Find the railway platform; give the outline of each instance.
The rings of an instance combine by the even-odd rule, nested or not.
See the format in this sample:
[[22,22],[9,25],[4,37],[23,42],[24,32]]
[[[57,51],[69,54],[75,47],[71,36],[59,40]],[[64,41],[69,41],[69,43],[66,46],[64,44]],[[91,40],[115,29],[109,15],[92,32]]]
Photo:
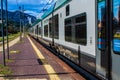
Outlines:
[[[0,80],[4,79],[7,80],[86,80],[86,79],[70,67],[64,62],[57,57],[45,48],[32,38],[28,36],[24,36],[26,37],[23,37],[21,42],[18,41],[16,44],[10,47],[10,59],[8,60],[6,60],[6,66],[8,66],[10,68],[11,72],[12,73],[6,76],[1,76]],[[3,59],[2,52],[0,52],[0,64],[3,64]]]

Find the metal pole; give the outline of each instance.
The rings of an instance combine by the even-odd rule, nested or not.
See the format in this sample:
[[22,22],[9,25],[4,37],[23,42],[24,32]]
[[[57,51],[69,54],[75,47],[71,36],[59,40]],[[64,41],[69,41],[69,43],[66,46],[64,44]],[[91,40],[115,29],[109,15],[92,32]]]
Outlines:
[[54,13],[53,15],[54,10],[52,13],[52,28],[53,26],[52,33],[52,46],[54,46]]
[[107,49],[108,61],[108,65],[107,74],[108,80],[112,80],[111,71],[111,40],[112,42],[111,36],[113,35],[109,34],[112,32],[112,24],[111,19],[112,21],[111,13],[112,15],[111,10],[111,0],[106,0],[107,10],[106,8],[107,19],[107,23],[106,21],[107,25],[107,35],[106,33],[107,39]]
[[22,7],[23,16],[22,14],[23,18],[23,38],[25,33],[24,30],[24,25],[25,27],[24,22],[24,4]]
[[4,38],[4,31],[3,18],[3,0],[1,0],[1,15],[2,27],[2,36],[3,40],[2,38],[3,50],[3,61],[4,63],[3,62],[4,66],[6,66],[5,57],[5,51]]
[[53,26],[52,33],[52,46],[54,46],[54,32],[55,27],[54,23],[55,25],[54,14],[54,9],[57,2],[58,1],[56,1],[53,8],[52,15],[52,28]]
[[80,50],[80,46],[78,46],[78,57],[79,65],[81,65],[81,55]]
[[21,33],[21,7],[19,7],[20,13],[20,42],[22,40]]
[[7,9],[8,11],[7,6],[8,8],[7,4],[7,0],[6,1],[6,32],[7,44],[7,53],[8,53],[7,57],[9,60],[9,45],[8,32],[8,14]]

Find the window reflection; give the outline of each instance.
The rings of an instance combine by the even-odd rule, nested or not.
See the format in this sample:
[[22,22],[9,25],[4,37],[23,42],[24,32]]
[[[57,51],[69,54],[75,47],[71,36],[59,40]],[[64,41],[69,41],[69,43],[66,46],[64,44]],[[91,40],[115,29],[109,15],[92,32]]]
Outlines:
[[105,0],[100,1],[102,0],[98,1],[98,48],[101,49],[105,49],[106,45],[106,15],[105,10],[106,12],[105,8],[106,10],[105,5]]
[[44,28],[44,36],[48,37],[48,25],[45,25]]
[[75,43],[80,44],[86,45],[87,43],[87,33],[86,29],[87,31],[86,20],[87,22],[86,17],[86,13],[81,13],[83,14],[80,14],[76,16],[66,19],[65,20],[65,40],[71,42]]
[[120,52],[120,0],[113,0],[113,50],[116,52]]

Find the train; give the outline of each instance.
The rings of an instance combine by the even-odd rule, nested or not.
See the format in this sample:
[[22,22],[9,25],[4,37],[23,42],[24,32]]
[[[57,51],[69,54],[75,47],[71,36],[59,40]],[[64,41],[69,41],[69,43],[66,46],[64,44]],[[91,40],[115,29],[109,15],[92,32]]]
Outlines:
[[42,15],[42,18],[37,20],[32,26],[29,30],[29,35],[33,36],[39,40],[43,43],[54,49],[55,51],[69,59],[69,60],[82,67],[88,71],[107,80],[119,80],[120,78],[120,68],[119,70],[120,64],[119,62],[120,58],[120,0],[109,0],[111,1],[105,0],[57,0],[53,6]]

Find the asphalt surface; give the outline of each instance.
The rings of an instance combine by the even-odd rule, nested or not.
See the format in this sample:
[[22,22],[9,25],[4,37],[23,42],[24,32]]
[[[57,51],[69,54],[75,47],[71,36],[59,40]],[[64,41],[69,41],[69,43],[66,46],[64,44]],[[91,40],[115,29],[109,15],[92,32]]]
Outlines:
[[[18,51],[17,53],[11,54],[10,53],[10,58],[11,62],[7,62],[6,65],[9,66],[12,72],[12,74],[7,76],[7,80],[38,80],[85,80],[85,78],[84,78],[70,67],[68,65],[58,58],[45,48],[33,39],[28,37],[24,37],[22,40],[22,42],[18,42],[14,45],[10,47],[10,51]],[[3,60],[2,51],[0,54],[0,64],[3,64]],[[44,58],[40,57],[43,56]],[[35,47],[32,46],[34,45]],[[0,79],[1,80],[2,80],[2,78]],[[31,39],[31,43],[30,41]],[[38,50],[38,54],[37,52]]]

